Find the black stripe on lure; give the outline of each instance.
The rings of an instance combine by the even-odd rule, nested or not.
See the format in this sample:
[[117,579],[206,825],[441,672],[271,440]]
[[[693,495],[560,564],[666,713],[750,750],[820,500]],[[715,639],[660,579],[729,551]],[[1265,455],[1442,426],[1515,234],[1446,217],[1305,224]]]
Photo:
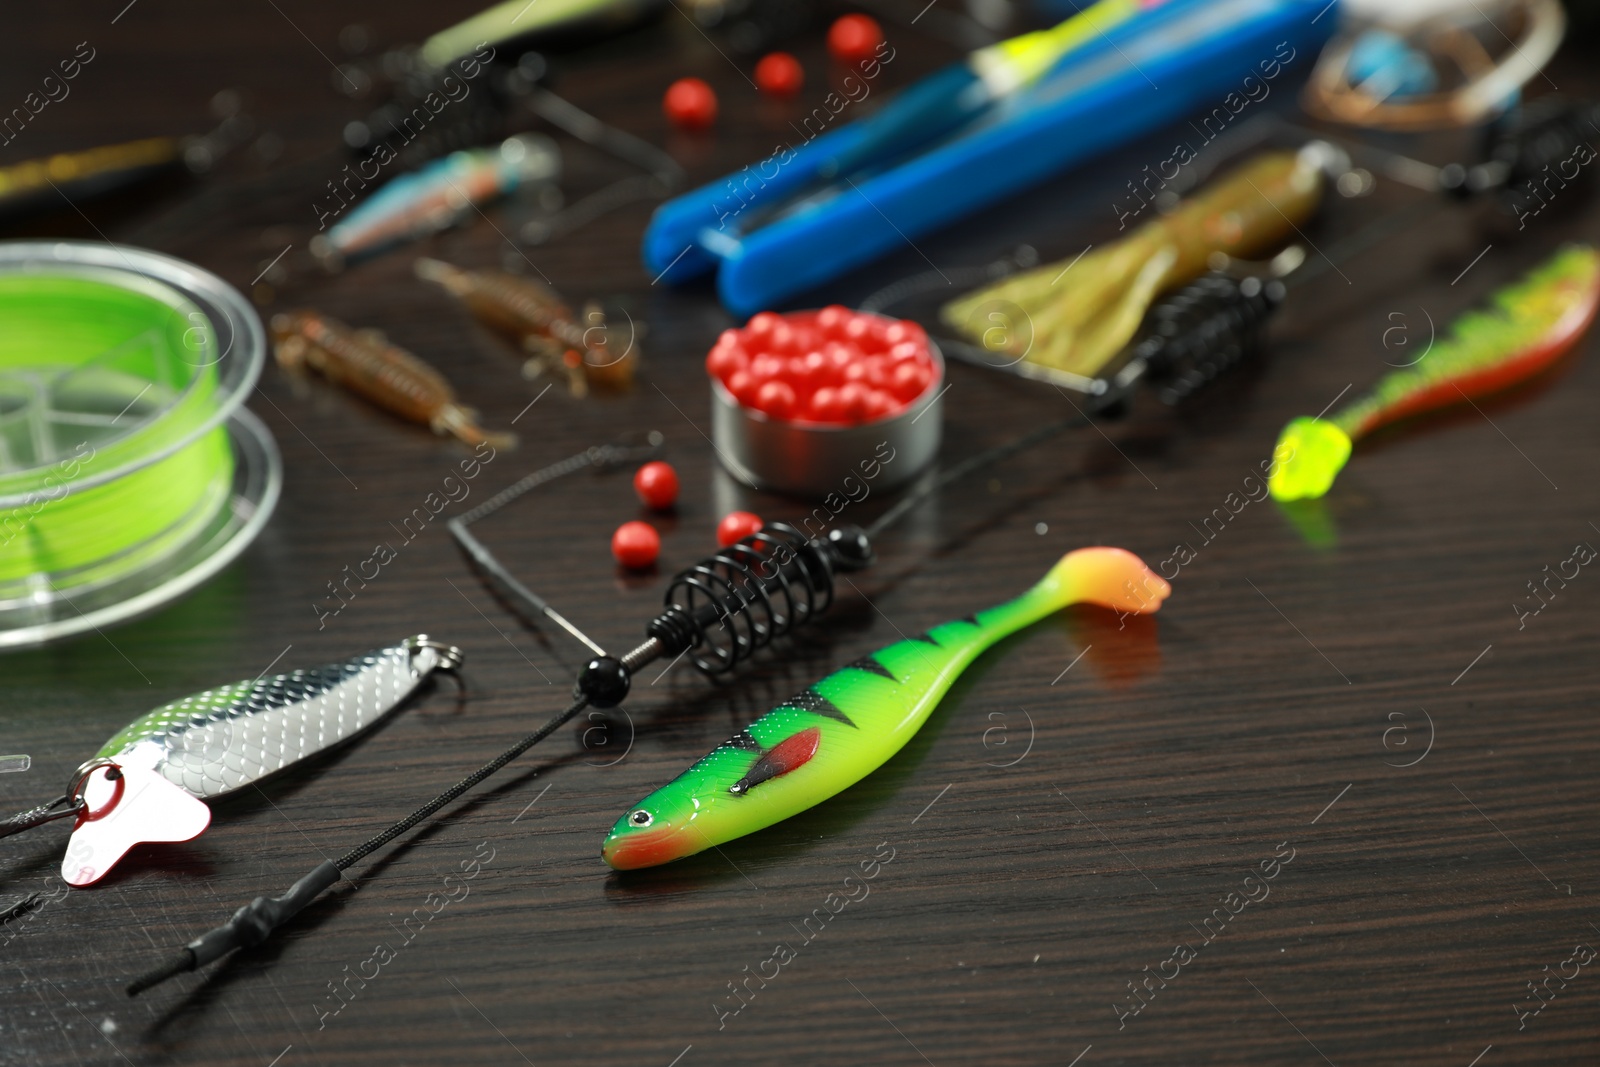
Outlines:
[[453,671],[461,664],[461,651],[419,635],[342,662],[244,681],[198,693],[154,710],[125,727],[77,770],[64,797],[0,821],[0,838],[62,818],[76,819],[60,873],[68,884],[80,887],[98,882],[137,843],[192,841],[208,828],[212,813],[205,801],[234,792],[352,740],[407,701],[435,670]]

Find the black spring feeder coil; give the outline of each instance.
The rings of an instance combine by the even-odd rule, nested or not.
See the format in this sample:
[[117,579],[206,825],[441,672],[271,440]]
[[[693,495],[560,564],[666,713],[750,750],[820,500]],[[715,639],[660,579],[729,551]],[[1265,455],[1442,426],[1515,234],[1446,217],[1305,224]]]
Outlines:
[[1241,362],[1258,348],[1261,329],[1284,299],[1286,292],[1282,281],[1248,277],[1240,280],[1222,273],[1209,273],[1191,282],[1151,308],[1147,335],[1135,347],[1133,360],[1142,361],[1151,377],[1161,382],[1160,399],[1169,406],[1183,400]]
[[621,657],[603,656],[592,658],[579,673],[575,692],[596,708],[607,708],[619,705],[629,692],[632,675],[648,662],[691,652],[694,665],[709,676],[724,673],[772,640],[811,622],[833,603],[833,574],[859,570],[871,564],[874,556],[866,533],[858,527],[846,525],[814,539],[786,523],[770,523],[758,531],[677,574],[666,591],[664,610],[646,625],[647,640]]

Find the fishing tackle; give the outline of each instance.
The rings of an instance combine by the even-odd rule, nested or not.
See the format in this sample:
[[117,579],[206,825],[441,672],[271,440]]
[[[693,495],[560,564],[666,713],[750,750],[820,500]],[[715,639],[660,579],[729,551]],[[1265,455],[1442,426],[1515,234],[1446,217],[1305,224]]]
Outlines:
[[[127,987],[129,997],[219,959],[233,949],[258,945],[342,877],[340,873],[419,824],[535,746],[588,707],[613,708],[627,696],[633,672],[665,654],[692,655],[690,662],[707,674],[723,673],[778,636],[812,621],[832,604],[833,570],[860,570],[873,560],[870,540],[946,485],[1088,421],[1089,414],[1081,413],[1043,426],[955,464],[901,498],[865,529],[844,526],[813,539],[784,524],[772,524],[678,575],[668,588],[665,610],[646,626],[647,640],[621,657],[614,657],[512,576],[465,526],[544,482],[587,466],[603,468],[627,455],[619,446],[591,449],[527,476],[449,524],[453,536],[500,592],[529,618],[548,617],[595,654],[580,672],[571,703],[539,728],[384,831],[335,860],[320,864],[278,898],[258,897],[223,924],[191,942],[170,959],[133,980]],[[660,446],[660,435],[650,434],[650,449]]]
[[1391,422],[1505,388],[1539,374],[1574,345],[1593,321],[1600,302],[1600,252],[1590,246],[1568,246],[1515,284],[1492,295],[1487,310],[1467,313],[1456,321],[1449,336],[1439,341],[1412,365],[1385,375],[1367,395],[1353,400],[1331,416],[1294,418],[1281,433],[1273,455],[1280,458],[1268,484],[1273,497],[1282,501],[1322,497],[1350,456],[1354,441]]
[[407,701],[435,670],[455,671],[462,661],[459,649],[419,636],[333,664],[244,681],[198,693],[149,712],[120,731],[76,771],[64,796],[0,822],[0,838],[68,817],[76,820],[60,873],[68,884],[85,887],[103,878],[130,848],[139,843],[188,841],[208,827],[212,813],[204,801],[227,795],[354,739]]
[[561,157],[553,141],[540,134],[523,134],[508,138],[497,146],[457,151],[414,172],[393,178],[310,243],[311,253],[330,270],[339,270],[349,261],[381,250],[402,241],[419,239],[457,225],[481,205],[526,186],[553,186],[560,176]]
[[[1152,303],[1162,293],[1200,276],[1215,253],[1249,260],[1291,238],[1322,200],[1324,148],[1317,145],[1298,152],[1268,151],[1253,158],[1224,179],[1114,243],[1083,253],[1078,259],[1043,265],[952,301],[941,308],[941,318],[949,327],[990,351],[1003,351],[1025,362],[1094,379],[1133,338]],[[993,312],[998,308],[1010,317],[1024,316],[1031,329],[1008,331],[1003,339],[993,337]]]
[[602,845],[602,857],[611,867],[626,870],[668,863],[759,830],[810,808],[856,783],[892,757],[917,733],[953,683],[980,654],[1002,638],[1073,603],[1092,603],[1124,612],[1154,613],[1170,592],[1170,586],[1132,554],[1117,548],[1086,548],[1066,554],[1037,585],[1017,599],[898,642],[845,666],[771,711],[717,747],[668,784],[647,796],[618,819]]
[[477,320],[517,341],[530,356],[523,366],[524,377],[535,378],[549,369],[564,372],[573,396],[584,396],[590,384],[615,391],[632,385],[639,357],[632,337],[621,354],[612,350],[611,330],[597,301],[586,303],[580,322],[569,306],[554,290],[537,280],[495,271],[467,271],[435,259],[423,258],[415,261],[416,276],[437,284],[462,301]]
[[274,315],[271,323],[275,342],[275,355],[280,365],[292,373],[308,366],[335,382],[408,421],[426,425],[439,434],[450,433],[471,446],[486,442],[497,448],[514,448],[516,435],[489,433],[477,425],[474,411],[457,403],[453,389],[443,376],[415,355],[389,343],[377,331],[357,331],[329,317],[308,309]]

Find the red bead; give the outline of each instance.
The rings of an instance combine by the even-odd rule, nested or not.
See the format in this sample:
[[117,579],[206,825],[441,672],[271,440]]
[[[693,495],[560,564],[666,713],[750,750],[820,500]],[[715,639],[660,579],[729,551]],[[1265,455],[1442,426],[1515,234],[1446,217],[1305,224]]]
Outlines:
[[840,402],[844,411],[845,421],[853,423],[860,420],[864,413],[868,387],[857,381],[849,381],[839,388]]
[[788,322],[780,321],[772,330],[767,340],[768,351],[782,355],[789,355],[796,354],[799,350],[799,337],[794,327]]
[[811,421],[837,424],[846,422],[846,409],[837,389],[831,386],[824,386],[817,389],[810,399],[807,414]]
[[914,361],[925,354],[923,347],[911,341],[901,341],[890,346],[888,357],[891,363],[897,365],[903,362]]
[[784,360],[779,356],[765,353],[756,356],[751,360],[748,369],[753,379],[759,384],[780,377],[784,371]]
[[820,310],[816,317],[816,325],[832,340],[842,339],[844,326],[849,322],[853,314],[850,309],[841,305],[829,305]]
[[754,403],[755,407],[775,419],[786,420],[793,416],[796,406],[796,394],[794,388],[786,381],[775,379],[764,382],[757,391]]
[[873,19],[863,14],[847,14],[836,20],[829,29],[827,37],[827,47],[834,59],[843,65],[854,66],[873,57],[884,39],[880,25]]
[[663,111],[670,121],[681,128],[698,130],[710,127],[717,116],[718,105],[715,93],[707,83],[700,79],[691,77],[676,80],[667,90],[663,98]]
[[656,531],[645,522],[631,521],[620,525],[613,535],[611,545],[612,553],[619,563],[631,569],[644,569],[655,563],[659,556],[660,548],[660,538]]
[[764,523],[758,515],[744,511],[733,511],[724,516],[718,525],[716,533],[718,544],[723,547],[729,546],[759,531]]
[[749,320],[744,329],[745,336],[750,339],[763,338],[771,334],[774,328],[783,322],[782,317],[776,313],[768,311],[764,311],[756,314]]
[[926,347],[927,341],[926,331],[918,323],[908,320],[898,320],[889,324],[885,331],[885,339],[891,346],[906,342],[914,343],[920,347]]
[[726,389],[739,403],[747,405],[752,401],[759,383],[748,370],[741,369],[732,372],[724,382]]
[[887,323],[876,316],[858,312],[845,327],[845,337],[863,352],[884,352],[888,346],[886,338]]
[[826,384],[830,371],[828,360],[820,351],[812,351],[789,362],[789,378],[800,388],[813,389]]
[[913,360],[897,364],[893,370],[889,388],[900,400],[908,402],[917,398],[926,390],[931,380],[931,371],[919,361]]
[[675,504],[679,490],[679,481],[674,468],[665,462],[655,461],[643,465],[636,473],[633,480],[634,488],[645,505],[656,510],[667,510]]
[[749,357],[736,341],[731,346],[720,343],[708,354],[706,364],[709,374],[725,381],[735,371],[748,369]]
[[774,97],[787,97],[795,95],[803,85],[803,70],[796,58],[785,52],[774,52],[763,57],[755,66],[754,79],[759,90]]
[[900,406],[897,400],[889,393],[880,389],[872,388],[867,391],[863,404],[863,413],[866,420],[870,421],[885,417],[895,410]]

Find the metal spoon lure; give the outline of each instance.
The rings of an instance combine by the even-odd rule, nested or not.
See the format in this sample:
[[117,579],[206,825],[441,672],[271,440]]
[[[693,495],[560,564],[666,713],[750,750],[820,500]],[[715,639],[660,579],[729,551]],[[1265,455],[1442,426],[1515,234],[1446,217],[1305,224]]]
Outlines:
[[76,771],[64,796],[0,822],[0,838],[60,819],[75,819],[60,874],[68,884],[82,887],[98,882],[137,843],[180,842],[195,839],[209,826],[212,812],[205,801],[229,794],[354,739],[408,700],[435,670],[455,671],[461,661],[460,650],[421,635],[333,664],[248,680],[198,693],[149,712],[120,731]]

